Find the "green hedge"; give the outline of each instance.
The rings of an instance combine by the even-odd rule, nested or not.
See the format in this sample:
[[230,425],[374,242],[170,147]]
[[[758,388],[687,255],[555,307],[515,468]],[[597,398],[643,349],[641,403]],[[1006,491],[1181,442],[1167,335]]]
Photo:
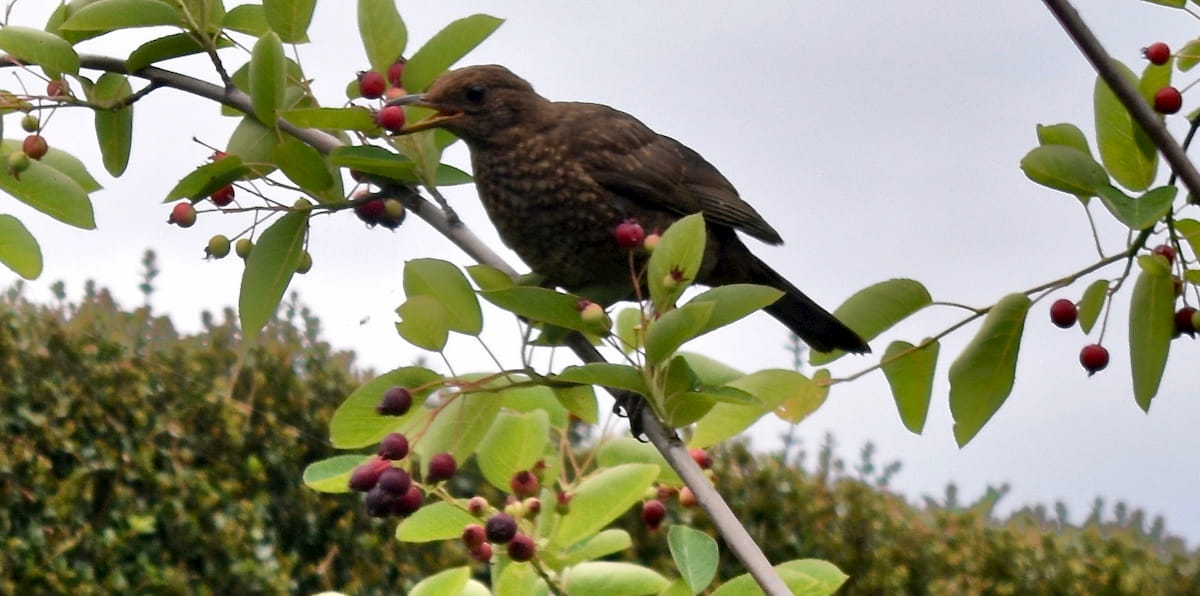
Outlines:
[[[357,595],[399,593],[436,570],[468,561],[458,544],[403,545],[391,539],[393,524],[367,519],[356,497],[316,494],[299,481],[305,464],[332,455],[325,426],[334,408],[358,382],[351,354],[335,352],[321,340],[317,320],[291,303],[250,353],[239,354],[233,313],[205,317],[202,333],[179,335],[168,320],[118,308],[104,292],[89,291],[81,305],[32,306],[12,290],[0,304],[0,420],[6,447],[0,451],[0,530],[0,594],[307,594],[334,589]],[[818,452],[813,472],[779,456],[754,455],[738,444],[716,453],[715,480],[773,561],[814,556],[832,561],[852,576],[841,594],[1200,594],[1198,557],[1164,534],[1161,521],[1146,530],[1141,513],[1118,509],[1119,522],[1071,527],[1041,511],[1026,511],[998,523],[990,511],[1000,493],[965,507],[949,502],[915,507],[884,489],[895,465],[876,472],[868,451],[854,474],[847,473],[828,443]],[[624,521],[639,546],[625,555],[671,570],[664,532],[646,533],[635,510]],[[671,504],[670,521],[709,529],[703,513]],[[456,480],[460,495],[480,485],[469,470]],[[720,575],[726,579],[743,571],[725,554]]]

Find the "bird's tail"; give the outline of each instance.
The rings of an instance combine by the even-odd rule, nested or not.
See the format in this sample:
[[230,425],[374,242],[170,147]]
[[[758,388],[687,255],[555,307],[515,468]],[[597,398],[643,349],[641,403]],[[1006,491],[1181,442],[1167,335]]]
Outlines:
[[839,349],[855,353],[865,353],[871,351],[869,346],[860,336],[807,296],[769,266],[751,254],[753,282],[774,287],[786,292],[779,300],[764,309],[785,325],[815,350],[825,352]]

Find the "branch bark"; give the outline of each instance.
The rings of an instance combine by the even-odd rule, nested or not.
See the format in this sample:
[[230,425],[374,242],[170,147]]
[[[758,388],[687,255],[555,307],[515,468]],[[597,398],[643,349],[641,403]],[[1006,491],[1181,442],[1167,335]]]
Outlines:
[[[698,502],[709,515],[730,549],[765,592],[771,596],[788,596],[791,592],[726,502],[707,479],[676,434],[655,417],[650,408],[639,408],[636,415],[641,415],[641,428],[670,465],[693,492]],[[126,69],[124,61],[107,56],[81,55],[81,63],[84,68],[127,74],[141,78],[161,87],[171,88],[211,100],[236,109],[248,115],[253,113],[250,97],[236,88],[219,86],[193,77],[155,67],[148,67],[132,73]],[[513,277],[517,272],[484,243],[465,224],[451,224],[441,210],[423,197],[411,204],[411,210],[454,243],[476,262],[498,268]],[[276,125],[283,131],[326,154],[343,145],[337,138],[322,131],[297,127],[281,119]],[[583,362],[601,362],[605,359],[591,344],[576,334],[570,347]]]

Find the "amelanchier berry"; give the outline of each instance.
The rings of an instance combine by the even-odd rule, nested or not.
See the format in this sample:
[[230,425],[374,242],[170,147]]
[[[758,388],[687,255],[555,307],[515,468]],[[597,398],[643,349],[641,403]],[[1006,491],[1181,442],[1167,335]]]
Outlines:
[[710,455],[702,448],[696,447],[689,449],[689,453],[692,458],[701,469],[708,469],[712,467],[713,461]]
[[1194,307],[1185,306],[1179,309],[1174,316],[1175,328],[1178,333],[1188,335],[1194,337],[1197,330],[1193,323],[1194,316],[1197,311]]
[[31,159],[40,160],[48,151],[48,144],[46,140],[42,135],[33,134],[26,137],[22,144],[22,149]]
[[1143,54],[1146,59],[1153,64],[1158,65],[1162,65],[1167,63],[1171,57],[1171,53],[1168,45],[1162,42],[1156,42],[1143,49]]
[[1167,86],[1160,89],[1155,93],[1153,104],[1155,110],[1162,114],[1173,114],[1178,112],[1182,106],[1182,96],[1179,90],[1174,87]]
[[235,244],[235,252],[237,256],[243,259],[247,259],[254,247],[253,241],[247,238],[240,238]]
[[9,154],[7,161],[7,167],[10,174],[18,175],[22,172],[28,170],[31,165],[31,159],[22,151],[15,151]]
[[377,485],[379,478],[383,471],[391,467],[391,463],[376,456],[361,464],[354,469],[351,474],[348,485],[350,489],[357,491],[364,492],[373,488]]
[[394,105],[392,106],[386,106],[376,113],[375,119],[377,124],[382,128],[393,133],[401,131],[404,127],[406,116],[402,107]]
[[495,544],[504,544],[510,541],[517,533],[517,521],[511,516],[504,513],[497,513],[487,520],[485,527],[485,532],[488,542]]
[[409,443],[407,437],[401,433],[390,433],[382,439],[378,453],[379,457],[389,460],[397,461],[405,458],[409,452]]
[[519,562],[523,562],[531,560],[534,556],[536,552],[536,547],[532,538],[524,534],[517,534],[512,540],[508,542],[507,551],[510,558],[514,561]]
[[515,473],[510,482],[512,493],[520,498],[525,498],[535,496],[539,490],[539,483],[537,478],[531,471],[526,470]]
[[430,482],[437,482],[447,480],[454,476],[456,469],[456,462],[453,456],[448,453],[439,453],[430,457],[426,475],[426,480]]
[[1169,264],[1173,264],[1176,254],[1175,248],[1168,244],[1162,244],[1164,245],[1159,245],[1153,248],[1151,252],[1156,255],[1160,255],[1166,258]]
[[1106,348],[1098,344],[1091,344],[1084,347],[1080,353],[1080,363],[1088,372],[1090,376],[1103,369],[1108,365],[1109,359],[1109,354]]
[[33,114],[27,114],[22,118],[21,125],[26,132],[36,132],[40,126],[40,121],[37,115]]
[[409,411],[413,402],[413,396],[408,388],[400,386],[395,386],[388,389],[384,394],[382,399],[376,407],[376,413],[381,415],[392,416],[403,416]]
[[641,514],[642,520],[646,527],[651,530],[657,530],[661,525],[665,518],[666,512],[665,505],[660,501],[655,499],[644,502]]
[[389,67],[387,71],[387,79],[390,84],[396,87],[401,86],[402,77],[406,63],[405,59],[398,59],[391,65]]
[[213,236],[209,241],[206,247],[206,255],[211,258],[220,259],[228,255],[231,249],[231,242],[226,236],[217,234]]
[[1072,326],[1076,323],[1078,316],[1078,309],[1074,302],[1068,299],[1058,299],[1050,306],[1050,315],[1052,323],[1061,328],[1068,328]]
[[618,245],[623,248],[628,249],[633,249],[642,246],[645,236],[645,232],[639,223],[633,220],[625,220],[616,226],[614,232],[614,236]]
[[480,545],[486,543],[486,535],[484,527],[478,524],[469,524],[464,527],[461,537],[463,544],[470,550],[474,550]]
[[420,489],[415,485],[411,485],[405,493],[396,500],[393,508],[393,512],[402,517],[406,517],[419,510],[423,502],[424,496]]
[[387,83],[383,75],[376,71],[367,71],[360,74],[358,78],[359,86],[359,90],[362,97],[368,99],[376,99],[382,96],[386,89]]
[[313,265],[313,260],[311,254],[307,251],[303,251],[297,264],[296,273],[301,274],[305,274],[309,272]]
[[190,227],[195,223],[197,216],[195,209],[190,202],[184,201],[174,205],[167,222],[185,228]]
[[224,207],[229,205],[233,200],[235,196],[235,188],[231,185],[227,185],[214,192],[209,198],[217,207]]
[[400,468],[394,467],[388,467],[379,475],[377,486],[386,492],[398,497],[405,495],[408,491],[412,484],[411,477],[408,472]]

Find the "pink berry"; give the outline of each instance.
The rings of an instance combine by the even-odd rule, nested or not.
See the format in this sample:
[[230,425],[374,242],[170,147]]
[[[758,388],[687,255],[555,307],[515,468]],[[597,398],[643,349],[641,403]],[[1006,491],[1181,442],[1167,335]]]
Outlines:
[[631,219],[624,221],[617,225],[614,232],[616,240],[619,246],[626,249],[633,249],[641,246],[645,238],[645,234],[643,228],[635,221]]
[[643,522],[648,529],[652,530],[656,530],[661,526],[666,514],[665,506],[661,501],[654,499],[644,503],[641,514]]
[[401,106],[394,105],[390,106],[386,106],[377,112],[375,118],[378,125],[382,128],[393,133],[401,131],[404,127],[406,120],[405,112]]
[[174,224],[184,228],[190,227],[195,223],[197,215],[193,205],[189,202],[186,201],[175,204],[168,219],[168,223]]
[[361,96],[367,99],[376,99],[382,96],[385,92],[387,83],[383,75],[376,71],[366,71],[359,75],[359,88]]

